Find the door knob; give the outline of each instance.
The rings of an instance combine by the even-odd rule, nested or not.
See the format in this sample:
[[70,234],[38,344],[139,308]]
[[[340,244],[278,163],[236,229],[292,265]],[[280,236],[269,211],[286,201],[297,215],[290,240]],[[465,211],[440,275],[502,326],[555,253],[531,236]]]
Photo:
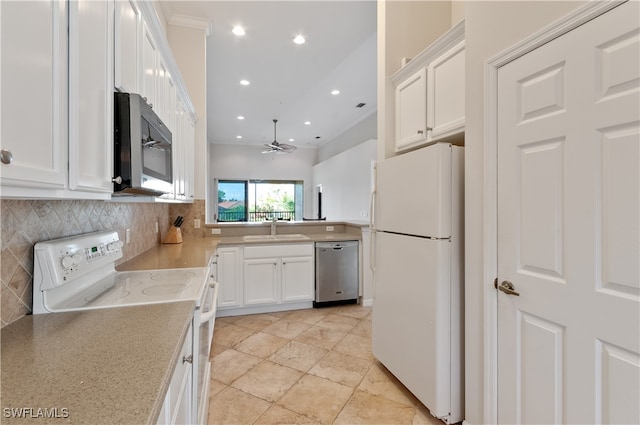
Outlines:
[[514,289],[514,285],[509,281],[503,281],[498,287],[499,290],[509,295],[520,296],[519,292],[515,291]]

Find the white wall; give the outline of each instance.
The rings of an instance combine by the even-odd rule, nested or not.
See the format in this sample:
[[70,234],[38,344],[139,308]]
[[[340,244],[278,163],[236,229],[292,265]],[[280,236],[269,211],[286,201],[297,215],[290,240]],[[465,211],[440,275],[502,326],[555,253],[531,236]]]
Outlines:
[[485,406],[485,397],[490,387],[492,376],[484,376],[484,325],[484,299],[493,282],[483,281],[485,262],[495,261],[496,253],[485,253],[485,238],[483,226],[485,220],[493,220],[493,217],[484,217],[484,188],[483,184],[484,168],[483,160],[484,150],[484,64],[486,60],[496,55],[545,26],[583,5],[583,1],[469,1],[465,3],[466,55],[466,117],[465,140],[465,257],[465,327],[466,422],[470,424],[481,424],[493,420],[491,413],[492,406]]
[[[304,185],[304,217],[312,217],[312,209],[313,187],[312,180],[312,167],[316,163],[317,153],[315,149],[308,149],[300,148],[289,154],[262,154],[262,146],[257,146],[214,144],[209,143],[208,148],[208,178],[210,183],[215,179],[253,179],[302,180]],[[207,199],[207,223],[214,222],[212,215],[214,211],[213,204],[218,195],[213,193],[213,184],[208,184],[209,192]]]
[[318,147],[318,161],[321,162],[371,139],[377,139],[377,113],[375,110],[373,113],[329,142]]
[[[330,220],[368,220],[371,185],[371,163],[376,159],[377,141],[372,139],[358,145],[314,166],[313,171],[313,187],[322,184],[323,193],[322,200],[322,216]],[[317,217],[317,200],[314,196],[313,203],[313,217]]]

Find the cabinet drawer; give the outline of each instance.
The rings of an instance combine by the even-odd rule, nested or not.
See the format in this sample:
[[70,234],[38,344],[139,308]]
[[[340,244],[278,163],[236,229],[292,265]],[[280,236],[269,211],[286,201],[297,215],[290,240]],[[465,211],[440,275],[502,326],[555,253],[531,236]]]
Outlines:
[[311,242],[307,244],[286,244],[270,245],[248,246],[244,247],[244,259],[273,257],[292,256],[308,256],[313,255],[314,246]]

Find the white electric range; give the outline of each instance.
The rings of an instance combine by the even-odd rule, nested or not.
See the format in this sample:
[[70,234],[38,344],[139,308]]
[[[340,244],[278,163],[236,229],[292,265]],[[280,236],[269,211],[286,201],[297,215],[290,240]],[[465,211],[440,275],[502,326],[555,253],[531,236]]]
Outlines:
[[34,250],[33,314],[54,313],[186,301],[193,301],[195,305],[193,321],[193,393],[198,397],[193,397],[191,422],[204,423],[207,419],[210,366],[209,358],[216,312],[218,284],[214,281],[209,267],[119,272],[115,270],[115,262],[123,256],[122,250],[123,244],[116,231],[104,231],[36,243]]

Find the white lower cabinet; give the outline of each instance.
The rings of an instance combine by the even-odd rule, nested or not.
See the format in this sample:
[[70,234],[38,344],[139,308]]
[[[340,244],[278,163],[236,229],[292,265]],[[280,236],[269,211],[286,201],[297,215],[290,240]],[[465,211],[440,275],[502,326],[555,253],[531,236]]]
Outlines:
[[218,261],[218,280],[221,285],[218,301],[219,312],[225,316],[225,310],[232,310],[238,314],[253,313],[310,307],[314,297],[314,244],[301,244],[253,245],[240,247],[221,247],[217,249]]
[[239,307],[242,306],[242,268],[241,247],[220,247],[216,250],[217,262],[217,278],[220,285],[218,296],[217,306],[221,308]]
[[280,260],[277,258],[261,258],[259,259],[245,259],[243,263],[244,281],[244,305],[248,305],[270,304],[277,303],[279,298],[278,289],[280,269]]
[[281,302],[308,301],[314,300],[314,259],[313,255],[304,255],[296,257],[285,257],[281,259]]
[[167,393],[157,423],[159,425],[172,424],[190,424],[195,422],[192,417],[193,393],[193,344],[193,324],[188,329],[181,352],[177,361]]

